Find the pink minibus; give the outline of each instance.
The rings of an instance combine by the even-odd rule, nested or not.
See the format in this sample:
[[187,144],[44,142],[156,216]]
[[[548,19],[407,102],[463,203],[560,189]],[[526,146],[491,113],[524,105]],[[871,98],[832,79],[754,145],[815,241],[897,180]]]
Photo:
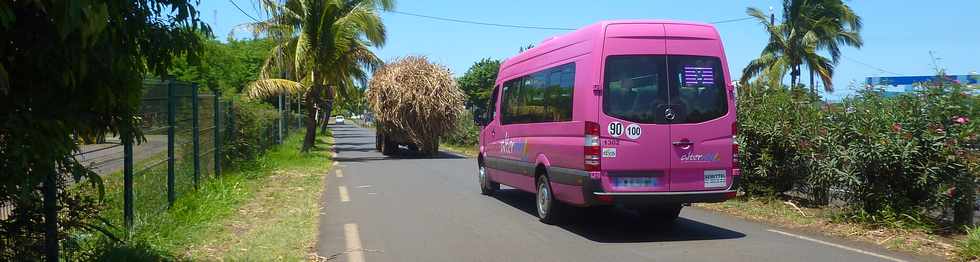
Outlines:
[[676,220],[683,205],[699,202],[722,202],[735,196],[734,186],[738,180],[735,101],[726,59],[718,31],[710,24],[657,20],[619,20],[599,22],[562,36],[550,38],[502,63],[486,112],[478,113],[475,118],[481,128],[478,162],[480,186],[483,194],[492,195],[502,184],[536,194],[537,212],[542,223],[556,223],[569,206],[621,206],[637,210],[642,215],[663,221]]

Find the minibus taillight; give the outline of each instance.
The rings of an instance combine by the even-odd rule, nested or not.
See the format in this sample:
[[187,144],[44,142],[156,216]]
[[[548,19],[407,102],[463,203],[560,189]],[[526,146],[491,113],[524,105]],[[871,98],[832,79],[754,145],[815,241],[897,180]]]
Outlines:
[[739,151],[739,145],[737,139],[737,122],[733,122],[732,125],[732,147],[733,165],[733,169],[738,169],[740,168],[738,155]]
[[600,133],[600,128],[598,123],[587,121],[585,122],[584,157],[585,171],[600,171],[600,163],[601,151],[599,139]]

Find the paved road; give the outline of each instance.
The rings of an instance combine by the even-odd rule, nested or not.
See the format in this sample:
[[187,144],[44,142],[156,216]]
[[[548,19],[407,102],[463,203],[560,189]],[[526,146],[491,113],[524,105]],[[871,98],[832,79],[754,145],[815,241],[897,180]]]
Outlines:
[[335,261],[715,261],[929,261],[937,258],[904,255],[864,244],[808,234],[747,221],[696,208],[685,208],[676,222],[669,226],[650,225],[626,210],[581,209],[574,212],[575,218],[562,226],[550,226],[538,222],[535,215],[533,195],[512,189],[504,189],[492,198],[479,193],[474,160],[446,154],[433,158],[387,158],[374,151],[373,131],[348,125],[332,125],[336,143],[338,166],[329,174],[324,195],[317,254]]
[[[81,163],[90,168],[98,174],[104,175],[123,170],[123,147],[119,142],[118,138],[112,139],[111,137],[108,141],[113,143],[86,145],[80,145],[80,153],[75,156]],[[167,137],[164,135],[146,135],[147,140],[141,144],[134,146],[134,162],[137,163],[167,150]]]

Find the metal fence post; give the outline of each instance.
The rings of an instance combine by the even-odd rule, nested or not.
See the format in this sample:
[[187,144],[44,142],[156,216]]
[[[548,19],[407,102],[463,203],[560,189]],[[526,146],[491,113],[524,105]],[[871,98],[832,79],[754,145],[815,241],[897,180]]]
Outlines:
[[175,192],[175,151],[176,105],[176,88],[173,80],[168,80],[167,86],[168,90],[168,140],[167,144],[168,148],[168,166],[167,189],[168,203],[171,207],[175,200],[176,195]]
[[221,138],[221,134],[220,121],[221,117],[220,110],[221,106],[219,96],[220,98],[220,93],[217,89],[213,91],[214,125],[214,167],[215,177],[220,176],[221,172],[221,145],[222,143]]
[[45,232],[45,244],[44,249],[48,261],[60,261],[59,256],[59,225],[57,201],[58,195],[57,178],[60,174],[52,168],[48,172],[44,177],[43,190],[43,206],[45,222],[44,224]]
[[195,189],[198,189],[199,185],[200,171],[200,160],[201,156],[200,152],[199,113],[199,97],[198,93],[199,85],[195,82],[192,86],[192,129],[193,151],[193,181]]
[[278,111],[279,115],[277,123],[277,144],[281,144],[283,141],[283,129],[284,121],[283,117],[282,117],[285,110],[284,105],[284,97],[281,93],[278,97]]
[[123,135],[122,140],[124,148],[124,222],[127,232],[127,238],[132,232],[133,227],[134,209],[133,202],[134,198],[133,185],[133,175],[134,171],[133,160],[133,146],[134,140],[130,131]]

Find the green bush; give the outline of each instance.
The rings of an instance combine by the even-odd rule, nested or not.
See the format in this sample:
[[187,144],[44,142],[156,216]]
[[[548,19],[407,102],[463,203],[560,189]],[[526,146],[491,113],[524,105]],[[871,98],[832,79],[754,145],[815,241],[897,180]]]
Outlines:
[[464,146],[472,146],[478,143],[480,127],[476,126],[473,120],[473,116],[472,112],[466,111],[461,117],[456,126],[451,133],[443,137],[442,141],[451,145]]
[[813,155],[810,140],[817,135],[816,131],[821,122],[822,114],[819,107],[802,89],[788,90],[780,88],[758,88],[751,93],[741,94],[738,100],[738,141],[740,145],[740,163],[744,180],[742,189],[750,194],[771,196],[784,193],[796,187],[802,182],[807,180],[809,159]]
[[233,123],[227,126],[225,130],[229,131],[228,138],[222,149],[225,156],[225,161],[233,165],[254,160],[267,149],[276,143],[276,138],[275,134],[279,115],[278,111],[270,105],[266,103],[244,99],[233,98],[232,116],[234,116]]
[[969,119],[980,114],[979,100],[974,89],[956,83],[944,82],[923,86],[921,91],[884,98],[882,90],[865,90],[839,104],[821,104],[800,90],[753,88],[752,93],[739,96],[739,141],[742,146],[740,161],[745,182],[742,189],[750,194],[781,194],[793,189],[825,204],[830,193],[870,216],[888,213],[919,215],[938,210],[956,210],[954,217],[959,224],[971,218],[978,166],[978,151],[975,121]]

